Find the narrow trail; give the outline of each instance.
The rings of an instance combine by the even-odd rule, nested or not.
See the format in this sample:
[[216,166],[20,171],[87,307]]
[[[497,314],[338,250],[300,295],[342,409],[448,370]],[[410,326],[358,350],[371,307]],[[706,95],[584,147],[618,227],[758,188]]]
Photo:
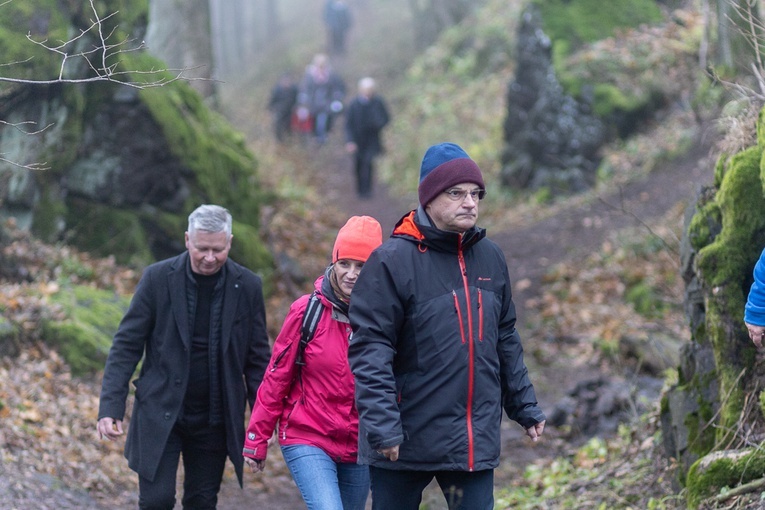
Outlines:
[[[487,234],[505,253],[514,287],[514,297],[518,313],[518,326],[526,347],[536,339],[524,337],[523,324],[531,310],[527,304],[540,294],[542,279],[551,267],[561,262],[576,263],[601,248],[610,233],[623,228],[649,223],[681,204],[686,205],[693,202],[700,186],[711,181],[713,164],[709,159],[709,143],[700,139],[686,155],[660,165],[646,177],[604,194],[586,204],[566,207],[543,219],[502,229],[494,228]],[[416,206],[416,198],[394,196],[376,175],[372,198],[361,200],[356,195],[351,156],[343,148],[342,122],[340,118],[325,145],[319,147],[311,143],[285,151],[284,156],[303,171],[311,173],[324,203],[339,210],[346,217],[361,214],[371,215],[381,221],[384,237],[388,236],[401,216]],[[271,449],[265,473],[245,473],[245,488],[241,491],[231,469],[226,473],[220,495],[218,509],[229,510],[251,507],[281,510],[305,508],[277,447]],[[516,424],[506,419],[503,423],[503,439],[501,465],[496,473],[495,486],[504,487],[523,470],[524,466],[538,458],[559,455],[551,441],[532,444]],[[578,382],[597,374],[561,359],[548,366],[539,366],[531,360],[529,369],[543,410],[547,411]],[[270,128],[263,123],[253,123],[251,118],[234,123],[244,127],[250,139],[270,135]],[[352,70],[363,67],[351,57],[340,70],[347,82],[351,94],[356,77]],[[440,509],[444,502],[432,485],[426,490],[424,501],[432,509]],[[251,105],[235,113],[234,118],[252,111]],[[556,431],[548,429],[547,436],[554,437]]]
[[[565,208],[544,219],[506,230],[489,232],[489,236],[501,247],[506,256],[513,281],[527,281],[522,290],[514,290],[519,319],[519,329],[523,337],[523,320],[527,310],[525,304],[540,293],[541,280],[550,267],[561,262],[574,263],[599,250],[610,232],[632,226],[639,226],[661,217],[680,204],[685,206],[693,202],[701,184],[711,181],[711,165],[706,144],[699,142],[687,154],[656,169],[645,178],[628,184],[585,205]],[[371,199],[361,200],[356,197],[350,156],[343,151],[341,133],[334,132],[326,145],[316,149],[306,148],[305,170],[314,172],[327,202],[344,211],[346,215],[367,214],[380,220],[386,237],[401,216],[416,205],[402,198],[390,195],[387,188],[378,181]],[[252,504],[263,503],[265,508],[301,508],[302,504],[281,458],[277,454],[264,474],[255,475],[259,486],[254,492],[250,490],[240,491],[234,483],[225,483],[221,495],[221,509],[233,509],[246,502]],[[537,458],[559,454],[554,447],[531,443],[516,424],[506,419],[503,423],[502,463],[496,474],[495,486],[505,486],[530,462]],[[562,360],[550,366],[529,366],[542,408],[547,411],[579,381],[595,375],[594,369],[588,371]],[[431,500],[431,508],[439,508],[440,498],[432,485],[425,494]],[[524,336],[524,345],[534,341]],[[548,429],[548,435],[554,435],[556,431]]]

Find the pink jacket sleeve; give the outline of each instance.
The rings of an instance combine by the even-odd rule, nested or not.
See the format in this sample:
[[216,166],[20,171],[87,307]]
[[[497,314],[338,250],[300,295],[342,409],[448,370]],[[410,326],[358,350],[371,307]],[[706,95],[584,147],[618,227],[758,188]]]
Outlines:
[[243,456],[260,460],[266,459],[267,453],[267,443],[276,428],[278,422],[281,417],[296,374],[295,367],[295,362],[300,335],[300,330],[305,309],[307,305],[308,296],[303,296],[292,304],[283,324],[282,328],[274,344],[271,358],[262,382],[258,389],[257,396],[245,436]]

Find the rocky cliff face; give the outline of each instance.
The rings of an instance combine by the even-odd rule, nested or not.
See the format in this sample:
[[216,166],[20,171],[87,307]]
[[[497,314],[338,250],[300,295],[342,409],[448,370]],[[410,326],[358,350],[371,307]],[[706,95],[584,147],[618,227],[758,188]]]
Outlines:
[[[35,135],[7,125],[0,127],[0,153],[7,162],[0,162],[0,216],[13,217],[18,225],[49,241],[66,241],[101,255],[114,255],[119,262],[141,265],[182,250],[187,214],[200,203],[217,203],[230,209],[243,242],[235,243],[233,257],[256,270],[269,270],[271,259],[258,238],[260,192],[255,158],[245,147],[243,138],[220,116],[208,109],[201,97],[184,82],[177,81],[160,87],[141,89],[109,82],[45,85],[24,83],[0,88],[5,100],[0,108],[0,119],[18,126],[49,126]],[[121,56],[123,69],[135,71],[168,67],[142,51]],[[12,38],[23,38],[27,30],[22,13],[18,13]],[[64,20],[72,34],[80,30],[74,13]],[[76,78],[87,76],[88,69],[81,65],[68,71]],[[45,170],[30,170],[29,164],[41,164]],[[38,11],[25,22],[29,23],[41,16]]]
[[[682,484],[688,488],[689,507],[694,508],[703,499],[723,487],[732,487],[762,476],[763,458],[761,447],[754,447],[757,458],[753,461],[747,448],[763,438],[762,364],[747,334],[743,321],[744,304],[752,281],[752,271],[765,242],[765,202],[761,173],[764,133],[761,113],[758,129],[758,144],[731,156],[723,154],[717,163],[714,184],[702,190],[689,213],[682,253],[682,271],[686,286],[686,310],[691,330],[691,342],[684,346],[678,371],[678,382],[666,392],[661,408],[663,442],[668,456],[679,460]],[[740,461],[720,454],[721,450],[739,450]]]
[[605,141],[605,129],[602,121],[591,113],[589,105],[566,94],[556,76],[551,57],[552,43],[542,30],[539,13],[533,7],[524,13],[518,34],[518,62],[514,80],[508,85],[507,96],[508,111],[504,124],[504,139],[502,181],[508,187],[535,189],[546,187],[553,191],[576,192],[586,190],[594,184],[598,161],[597,150]]

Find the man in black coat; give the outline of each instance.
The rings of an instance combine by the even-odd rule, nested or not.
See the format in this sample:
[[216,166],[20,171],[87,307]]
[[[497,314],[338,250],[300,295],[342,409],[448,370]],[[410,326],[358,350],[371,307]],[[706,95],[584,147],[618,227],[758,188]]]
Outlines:
[[261,280],[251,271],[228,259],[232,238],[232,217],[225,208],[214,205],[202,205],[190,214],[185,239],[187,251],[177,256],[151,265],[144,271],[128,310],[115,335],[104,371],[97,428],[100,437],[115,440],[123,434],[123,421],[130,380],[139,362],[143,359],[139,376],[134,382],[135,400],[124,450],[129,466],[139,475],[139,507],[143,509],[173,509],[175,502],[176,476],[181,453],[185,471],[183,508],[215,509],[227,455],[233,463],[241,486],[242,480],[245,402],[253,403],[270,356]]
[[346,134],[346,151],[354,155],[354,163],[357,187],[357,193],[360,198],[369,198],[372,192],[373,176],[373,159],[383,152],[381,140],[381,131],[388,123],[390,119],[387,107],[383,99],[377,94],[375,81],[371,78],[365,77],[358,82],[358,94],[347,108],[345,128]]

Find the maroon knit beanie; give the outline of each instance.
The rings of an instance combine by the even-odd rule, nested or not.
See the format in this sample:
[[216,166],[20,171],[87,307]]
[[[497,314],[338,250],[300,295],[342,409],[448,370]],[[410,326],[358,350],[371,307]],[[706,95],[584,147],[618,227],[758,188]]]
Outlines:
[[481,171],[477,165],[460,146],[452,143],[442,143],[429,147],[423,158],[420,171],[420,180],[418,191],[420,205],[424,207],[440,193],[457,184],[468,182],[476,184],[485,189]]

